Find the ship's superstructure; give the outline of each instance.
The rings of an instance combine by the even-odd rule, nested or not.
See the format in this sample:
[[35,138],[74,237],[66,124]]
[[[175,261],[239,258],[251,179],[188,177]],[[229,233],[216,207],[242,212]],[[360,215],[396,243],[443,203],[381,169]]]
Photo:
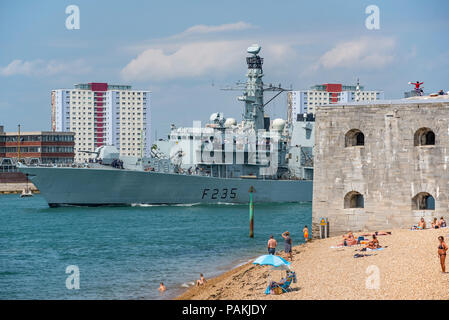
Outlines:
[[264,75],[262,67],[263,59],[258,54],[262,48],[257,45],[253,45],[247,49],[250,56],[246,58],[248,67],[247,78],[243,94],[237,98],[244,103],[243,120],[239,123],[233,118],[225,118],[223,112],[212,113],[209,124],[202,128],[200,122],[194,122],[194,126],[190,128],[172,128],[169,139],[172,143],[171,156],[177,166],[177,170],[198,174],[206,174],[216,177],[230,178],[241,177],[247,177],[267,179],[288,179],[289,175],[286,156],[288,138],[284,120],[276,119],[270,124],[270,120],[264,113],[264,91],[273,89],[271,87],[265,88],[262,79]]

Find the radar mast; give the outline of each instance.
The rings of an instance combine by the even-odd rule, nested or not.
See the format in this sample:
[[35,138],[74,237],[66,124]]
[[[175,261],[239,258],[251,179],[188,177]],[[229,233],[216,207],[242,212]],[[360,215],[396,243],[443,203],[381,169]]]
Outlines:
[[254,129],[256,131],[264,129],[264,109],[263,90],[264,92],[262,77],[264,76],[262,68],[263,60],[258,54],[262,48],[257,44],[252,44],[246,51],[252,56],[247,57],[246,60],[248,67],[246,86],[243,95],[237,98],[245,103],[245,107],[243,119],[245,123],[245,127]]

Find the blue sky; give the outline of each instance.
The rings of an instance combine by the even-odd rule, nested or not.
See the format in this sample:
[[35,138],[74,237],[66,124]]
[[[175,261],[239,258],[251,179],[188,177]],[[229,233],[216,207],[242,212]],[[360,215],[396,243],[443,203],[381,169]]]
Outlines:
[[[191,125],[193,120],[207,120],[211,113],[221,111],[240,120],[243,106],[235,99],[240,93],[219,90],[245,78],[246,66],[244,58],[247,46],[258,42],[262,47],[261,54],[264,58],[265,82],[278,84],[295,89],[305,89],[315,84],[330,82],[353,84],[358,76],[367,89],[384,90],[386,99],[401,98],[409,88],[408,81],[423,80],[426,93],[449,89],[449,18],[449,1],[359,0],[297,1],[232,1],[59,1],[0,1],[0,123],[9,131],[15,130],[20,122],[24,130],[48,130],[50,126],[50,90],[58,88],[72,88],[74,83],[103,82],[132,85],[135,89],[152,90],[153,135],[160,137],[167,135],[171,122],[180,125]],[[365,26],[365,7],[376,4],[380,10],[380,30],[368,30]],[[80,8],[80,30],[67,30],[65,8],[73,4]],[[285,117],[285,97],[281,97],[267,107],[267,113],[274,117]]]

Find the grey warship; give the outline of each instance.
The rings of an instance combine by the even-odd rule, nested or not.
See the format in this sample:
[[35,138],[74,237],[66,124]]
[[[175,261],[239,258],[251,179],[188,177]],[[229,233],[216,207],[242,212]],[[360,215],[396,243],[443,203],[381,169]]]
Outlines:
[[170,134],[170,155],[164,154],[153,148],[150,157],[122,157],[114,146],[103,146],[97,149],[90,163],[65,167],[18,164],[18,169],[26,175],[40,191],[50,207],[69,205],[86,206],[148,204],[175,204],[248,203],[250,186],[255,189],[254,200],[260,203],[293,202],[312,201],[312,180],[294,176],[288,164],[290,133],[285,121],[281,119],[270,120],[264,113],[264,91],[268,90],[275,91],[272,86],[268,87],[263,84],[263,59],[259,55],[261,47],[253,44],[247,51],[251,55],[246,58],[248,69],[242,95],[237,99],[245,104],[241,123],[232,118],[226,119],[221,112],[213,113],[208,124],[203,127],[197,123],[191,127],[181,128],[172,127]]

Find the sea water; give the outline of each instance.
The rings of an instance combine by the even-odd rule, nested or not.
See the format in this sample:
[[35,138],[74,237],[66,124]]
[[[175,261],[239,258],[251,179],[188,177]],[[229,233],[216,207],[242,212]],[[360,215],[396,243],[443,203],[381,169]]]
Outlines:
[[[311,203],[258,204],[256,194],[254,226],[254,238],[249,238],[249,205],[189,205],[165,206],[137,205],[125,207],[71,207],[49,208],[42,196],[36,195],[30,198],[21,198],[17,195],[0,195],[0,299],[171,299],[193,284],[202,272],[207,279],[213,277],[262,254],[266,254],[266,243],[271,233],[278,240],[278,250],[283,249],[282,233],[288,229],[295,245],[304,242],[302,231],[304,225],[311,226]],[[75,287],[74,272],[69,266],[74,266],[79,272],[79,289]],[[166,285],[167,291],[162,295],[157,290],[161,281]]]

